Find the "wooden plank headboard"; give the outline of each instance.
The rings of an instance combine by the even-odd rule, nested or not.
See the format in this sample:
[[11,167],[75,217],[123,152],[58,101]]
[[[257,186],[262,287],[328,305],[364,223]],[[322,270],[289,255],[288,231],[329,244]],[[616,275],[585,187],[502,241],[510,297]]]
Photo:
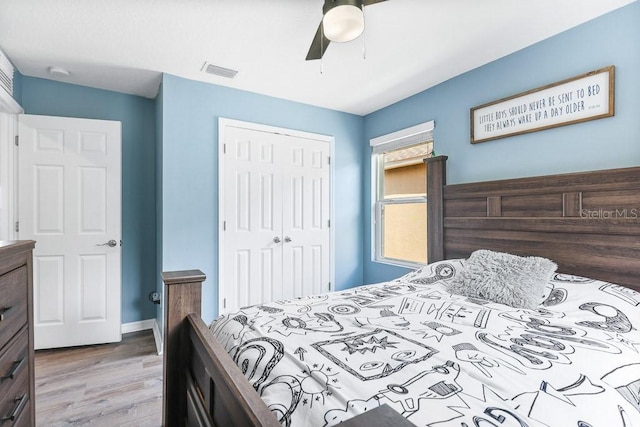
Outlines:
[[429,262],[445,259],[467,257],[475,250],[482,248],[522,255],[544,256],[557,262],[559,272],[584,276],[620,284],[640,291],[640,167],[627,168],[451,185],[446,185],[446,155],[425,160],[428,172],[428,252]]

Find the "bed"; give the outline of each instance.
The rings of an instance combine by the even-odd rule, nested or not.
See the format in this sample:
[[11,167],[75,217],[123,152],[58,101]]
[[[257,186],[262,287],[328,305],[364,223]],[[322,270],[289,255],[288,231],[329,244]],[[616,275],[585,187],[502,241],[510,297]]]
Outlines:
[[[165,273],[164,425],[272,426],[283,425],[333,425],[343,420],[345,426],[408,425],[590,425],[625,426],[640,425],[640,327],[640,187],[640,167],[446,186],[446,155],[428,159],[429,266],[391,282],[357,288],[337,293],[249,307],[217,321],[210,330],[200,318],[200,287],[205,276],[198,270]],[[557,263],[558,271],[546,285],[541,305],[534,310],[518,309],[482,299],[449,294],[447,285],[465,270],[465,259],[478,249],[549,258]]]

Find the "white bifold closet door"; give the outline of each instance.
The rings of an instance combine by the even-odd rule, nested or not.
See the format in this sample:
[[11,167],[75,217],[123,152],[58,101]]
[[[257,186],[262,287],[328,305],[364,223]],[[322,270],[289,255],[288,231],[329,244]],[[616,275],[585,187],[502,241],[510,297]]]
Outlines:
[[330,146],[330,139],[316,139],[227,125],[222,133],[224,143],[220,161],[220,211],[219,306],[220,312],[230,312],[245,306],[330,291]]

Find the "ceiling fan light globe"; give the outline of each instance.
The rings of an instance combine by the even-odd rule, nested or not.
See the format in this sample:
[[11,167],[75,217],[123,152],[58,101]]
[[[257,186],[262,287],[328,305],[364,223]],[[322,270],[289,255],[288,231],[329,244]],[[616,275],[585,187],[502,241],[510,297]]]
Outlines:
[[324,34],[326,38],[334,42],[346,42],[354,40],[361,35],[364,29],[364,17],[362,11],[359,7],[352,5],[340,5],[333,8],[325,13],[323,20],[323,24]]

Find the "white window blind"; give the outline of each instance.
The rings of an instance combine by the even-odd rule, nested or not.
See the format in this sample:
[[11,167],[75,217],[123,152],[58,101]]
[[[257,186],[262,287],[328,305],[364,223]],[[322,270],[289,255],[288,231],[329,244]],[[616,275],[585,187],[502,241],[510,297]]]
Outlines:
[[433,131],[436,123],[432,120],[421,124],[395,132],[371,139],[370,144],[372,148],[372,153],[377,154],[402,148],[433,140]]

